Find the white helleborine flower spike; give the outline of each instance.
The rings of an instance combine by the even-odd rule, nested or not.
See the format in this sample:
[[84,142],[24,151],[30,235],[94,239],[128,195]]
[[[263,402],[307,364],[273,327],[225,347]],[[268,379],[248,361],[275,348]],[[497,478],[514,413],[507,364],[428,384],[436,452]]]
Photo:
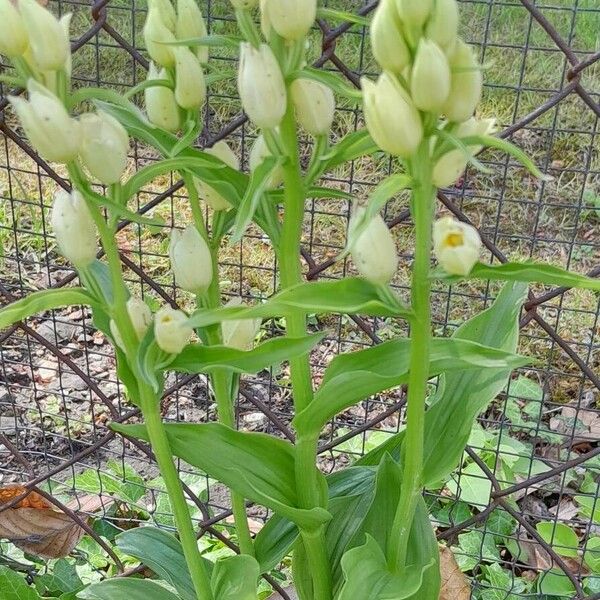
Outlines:
[[[200,9],[196,0],[177,0],[177,9],[176,36],[178,40],[185,40],[197,38],[201,38],[207,36],[207,28]],[[208,46],[196,46],[195,53],[201,64],[208,62],[209,52]]]
[[399,15],[403,23],[410,27],[422,27],[430,15],[434,4],[434,0],[396,0],[396,4]]
[[439,263],[448,274],[465,276],[469,274],[474,266],[479,260],[481,247],[481,240],[478,232],[473,226],[457,221],[451,217],[443,217],[435,222],[433,228],[433,239],[434,253]]
[[[256,139],[250,152],[249,163],[250,170],[253,172],[261,165],[264,160],[272,155],[267,145],[263,135],[261,134]],[[266,184],[267,190],[273,190],[279,187],[283,180],[283,167],[279,166],[270,175]]]
[[97,180],[106,185],[117,183],[121,178],[127,164],[129,145],[129,138],[125,129],[116,119],[106,112],[100,110],[96,113],[85,113],[79,117],[82,138],[79,152],[81,160],[88,170]]
[[[221,323],[223,341],[223,345],[240,350],[245,351],[252,349],[257,334],[260,328],[261,323],[261,319],[242,319],[238,320],[226,320]],[[242,298],[237,297],[231,299],[226,305],[227,307],[242,306]]]
[[28,100],[14,96],[8,96],[10,101],[30,142],[43,158],[50,161],[67,163],[77,157],[80,141],[80,134],[78,121],[70,117],[61,100],[43,86],[31,78],[28,83]]
[[[139,297],[131,296],[126,305],[128,314],[137,338],[139,341],[143,338],[152,321],[152,314],[150,309],[146,303]],[[118,347],[124,350],[124,344],[120,333],[115,322],[111,318],[110,325],[110,331]]]
[[378,146],[383,150],[397,156],[406,157],[412,154],[420,144],[423,136],[423,128],[420,116],[410,97],[391,73],[383,72],[375,83],[364,76],[361,81],[363,93],[365,121],[369,132]]
[[26,28],[21,15],[11,0],[0,0],[0,53],[10,57],[15,57],[23,55],[29,46],[29,42]]
[[30,48],[35,65],[42,71],[57,71],[65,68],[70,52],[69,37],[60,21],[48,10],[44,8],[35,0],[20,0],[18,4],[29,39]]
[[[398,267],[398,259],[396,246],[391,233],[381,216],[376,215],[351,247],[351,254],[356,267],[360,275],[369,281],[376,284],[388,284],[395,274]],[[360,210],[353,218],[359,218],[361,214]]]
[[430,19],[427,24],[425,33],[428,38],[434,41],[445,50],[452,49],[457,38],[459,21],[459,12],[457,0],[436,0],[434,9]]
[[179,106],[185,109],[196,109],[200,107],[206,98],[206,84],[202,67],[197,57],[189,48],[180,46],[181,47],[173,47],[173,53],[175,57],[175,65],[176,79],[174,92],[176,101]]
[[285,83],[277,60],[269,46],[262,43],[259,48],[255,48],[248,42],[241,43],[240,62],[238,76],[238,89],[243,108],[252,122],[259,128],[272,129],[278,126],[285,114],[287,99]]
[[[434,167],[432,176],[435,187],[446,187],[452,185],[460,176],[464,171],[468,163],[468,158],[462,150],[454,149],[443,155],[437,162]],[[472,117],[458,126],[454,134],[458,138],[466,138],[477,135],[490,135],[496,131],[496,123],[495,119],[487,119],[479,120]],[[474,156],[481,150],[481,146],[468,146],[470,153]]]
[[462,40],[458,40],[450,60],[450,65],[452,73],[450,94],[442,109],[449,121],[462,122],[472,116],[481,98],[483,79],[480,65],[477,60],[471,47]]
[[[176,101],[174,92],[170,88],[163,86],[146,87],[144,91],[146,110],[147,116],[151,123],[156,126],[171,132],[177,131],[180,127],[180,111]],[[152,61],[150,64],[147,80],[160,79],[168,79],[167,71],[164,68],[159,71]]]
[[168,44],[176,41],[172,32],[164,22],[161,12],[156,5],[150,5],[143,30],[144,41],[148,52],[153,61],[159,65],[165,67],[170,67],[174,65],[175,59],[173,52],[174,47]]
[[442,49],[434,42],[425,38],[420,39],[410,78],[411,96],[416,107],[423,111],[438,114],[440,110],[450,93],[451,75],[449,63]]
[[55,194],[51,217],[51,222],[61,254],[78,268],[86,267],[95,259],[98,249],[96,238],[96,228],[91,214],[81,194],[75,190],[70,193],[64,190],[59,190]]
[[291,96],[294,106],[297,119],[304,129],[313,136],[323,136],[329,133],[333,122],[335,109],[335,99],[333,91],[322,83],[307,78],[298,78],[293,81],[290,88]]
[[177,285],[187,291],[200,294],[206,291],[212,282],[213,277],[212,258],[210,250],[206,242],[193,225],[189,225],[182,231],[172,229],[169,251],[171,266]]
[[317,5],[317,0],[265,0],[261,5],[261,11],[265,13],[268,20],[272,28],[283,38],[287,40],[294,41],[301,39],[307,34],[316,19]]
[[[231,209],[231,204],[220,194],[213,188],[199,179],[195,178],[196,187],[201,198],[215,211],[226,210]],[[240,169],[240,163],[238,158],[225,141],[219,141],[210,148],[204,151],[218,158],[228,166],[236,170]]]
[[188,317],[182,311],[166,306],[157,311],[154,322],[154,332],[156,342],[160,349],[169,354],[179,354],[189,342],[193,332],[192,328],[187,325]]
[[396,9],[395,0],[380,0],[373,17],[370,30],[370,39],[374,58],[382,69],[400,75],[410,61],[410,55],[408,47],[403,37],[402,26]]
[[157,9],[160,14],[163,23],[171,32],[175,32],[177,17],[176,12],[171,0],[149,0],[148,5]]

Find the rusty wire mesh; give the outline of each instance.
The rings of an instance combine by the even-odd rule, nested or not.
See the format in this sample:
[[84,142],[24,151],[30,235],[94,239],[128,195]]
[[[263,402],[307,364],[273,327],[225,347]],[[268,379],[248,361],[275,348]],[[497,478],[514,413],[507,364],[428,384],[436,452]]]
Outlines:
[[[488,63],[485,110],[499,113],[503,135],[528,150],[542,169],[556,177],[552,183],[536,183],[506,156],[488,150],[481,158],[493,170],[489,176],[468,172],[457,186],[439,193],[440,208],[478,226],[491,262],[530,257],[600,276],[600,159],[597,139],[600,110],[600,51],[586,43],[580,27],[583,19],[598,30],[600,9],[594,0],[550,0],[535,4],[530,1],[463,0],[463,35],[479,48],[483,62]],[[0,333],[0,482],[23,481],[52,490],[61,483],[81,492],[81,480],[70,480],[86,468],[105,474],[109,460],[144,474],[144,498],[150,497],[150,517],[168,526],[168,508],[160,502],[160,485],[148,481],[156,475],[150,450],[140,442],[124,442],[106,427],[107,421],[128,421],[138,417],[115,378],[109,347],[93,330],[87,312],[56,312]],[[509,387],[479,421],[499,434],[492,451],[499,466],[511,450],[502,444],[503,433],[533,440],[529,463],[529,475],[503,486],[501,469],[489,469],[475,439],[467,454],[491,483],[490,502],[466,518],[450,506],[447,521],[439,524],[439,538],[454,543],[465,531],[487,531],[489,518],[499,506],[516,520],[520,528],[572,582],[576,599],[600,598],[582,590],[583,568],[565,560],[534,528],[539,519],[575,523],[586,536],[595,531],[594,514],[597,493],[591,493],[592,516],[545,514],[536,498],[555,495],[557,507],[573,498],[568,478],[579,465],[600,455],[596,422],[600,383],[598,371],[600,336],[598,297],[563,289],[532,289],[521,320],[522,346],[538,358],[535,367],[522,372],[540,383],[544,395],[531,401],[530,419],[516,424],[513,407],[523,399]],[[77,278],[56,254],[47,226],[49,203],[55,186],[69,187],[63,173],[43,161],[28,145],[0,95],[0,129],[3,134],[0,171],[3,216],[0,220],[1,296],[4,304],[35,289],[67,286]],[[60,0],[49,5],[59,13],[74,12],[74,77],[76,84],[111,86],[122,91],[143,81],[148,64],[139,40],[146,6],[135,0],[81,2]],[[405,399],[400,390],[369,401],[333,422],[322,440],[322,468],[331,471],[365,449],[371,431],[397,431]],[[145,233],[133,223],[121,223],[120,254],[132,285],[152,301],[186,303],[164,268],[166,229]],[[312,201],[307,209],[303,255],[308,279],[343,276],[352,266],[334,260],[343,239],[349,208],[345,201]],[[286,372],[269,372],[243,380],[237,409],[241,427],[266,431],[293,439]],[[369,53],[367,30],[359,24],[320,21],[313,35],[314,65],[340,73],[356,86],[361,75],[376,71]],[[225,252],[222,267],[226,290],[258,299],[275,291],[275,263],[259,232],[251,229],[240,245]],[[247,167],[248,149],[255,133],[241,112],[233,83],[227,80],[209,96],[198,146],[206,147],[225,137],[233,144]],[[330,331],[325,346],[314,359],[317,377],[332,354],[375,343],[403,330],[399,324],[355,317],[313,324]],[[464,284],[435,289],[434,312],[438,333],[448,333],[470,315],[488,305],[499,288]],[[215,417],[205,378],[179,376],[169,380],[162,411],[167,419],[194,421]],[[172,179],[139,194],[137,211],[162,216],[166,227],[186,222],[181,180]],[[231,545],[223,527],[230,513],[227,500],[216,485],[186,491],[197,506],[198,529]],[[363,196],[392,167],[388,161],[356,161],[348,170],[328,176],[327,184]],[[404,265],[397,282],[399,291],[406,290],[411,243],[410,218],[405,197],[389,204],[385,218],[396,234]],[[226,0],[201,1],[211,33],[227,33],[234,27]],[[341,105],[334,138],[361,125],[361,114],[351,105]],[[332,0],[328,6],[368,15],[378,2]],[[222,72],[235,69],[232,55],[211,48],[211,60]],[[132,169],[157,158],[145,147],[132,148]],[[474,575],[487,560],[483,545],[471,555]],[[508,555],[500,559],[509,574],[523,569]],[[550,419],[561,417],[566,404],[571,411],[560,427],[551,427]],[[517,22],[522,35],[511,37],[506,27]],[[542,460],[549,470],[535,475],[535,460]],[[550,432],[556,436],[549,452],[543,441]],[[259,520],[265,514],[252,506],[249,512]],[[544,62],[543,77],[531,66]],[[519,597],[519,592],[505,589],[506,597]],[[594,476],[598,463],[588,463]],[[581,419],[591,426],[582,432]],[[184,481],[189,470],[181,465]],[[460,490],[461,472],[455,476]]]

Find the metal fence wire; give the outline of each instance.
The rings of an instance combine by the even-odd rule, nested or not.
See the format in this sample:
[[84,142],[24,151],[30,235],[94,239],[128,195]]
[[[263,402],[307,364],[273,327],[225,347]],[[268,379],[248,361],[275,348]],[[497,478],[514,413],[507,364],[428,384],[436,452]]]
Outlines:
[[[426,495],[441,538],[453,546],[461,567],[472,577],[472,597],[483,600],[539,596],[521,585],[551,568],[567,577],[568,598],[600,598],[600,589],[582,555],[600,527],[598,496],[600,413],[600,300],[591,292],[533,287],[521,315],[521,350],[536,357],[535,366],[515,372],[507,388],[479,419],[461,469],[435,493]],[[523,147],[554,180],[538,183],[506,156],[487,150],[480,158],[492,170],[487,175],[468,171],[455,187],[439,192],[439,209],[478,227],[490,262],[532,258],[600,276],[600,155],[598,143],[600,108],[600,6],[596,0],[462,0],[463,36],[478,49],[487,68],[483,115],[499,117],[503,135]],[[117,380],[110,345],[92,325],[89,312],[80,308],[49,313],[0,332],[0,485],[18,481],[62,498],[68,493],[106,493],[121,500],[120,511],[105,513],[103,535],[137,519],[172,526],[170,512],[150,450],[140,442],[124,441],[106,427],[108,421],[134,421],[138,415]],[[27,143],[6,102],[7,87],[0,89],[0,196],[0,295],[3,305],[34,290],[69,286],[77,276],[59,257],[48,226],[49,204],[56,186],[69,186],[63,171],[44,162]],[[124,92],[144,79],[148,64],[140,37],[146,9],[145,0],[50,1],[57,14],[73,13],[74,85],[109,86]],[[191,300],[174,287],[166,258],[168,228],[189,219],[181,181],[163,179],[138,194],[136,210],[163,220],[165,227],[145,228],[123,221],[117,239],[131,285],[150,302],[185,305]],[[321,441],[321,467],[328,472],[346,464],[402,425],[404,392],[399,390],[366,401],[336,418]],[[227,50],[211,49],[211,68],[225,77],[209,91],[199,148],[227,137],[247,169],[249,147],[256,134],[243,115],[235,90],[235,58]],[[346,200],[312,200],[306,211],[303,254],[307,279],[336,278],[351,272],[352,265],[334,260],[343,244],[349,211]],[[237,406],[238,426],[292,438],[287,371],[283,368],[243,379]],[[361,23],[319,20],[311,39],[314,65],[341,74],[356,86],[361,75],[375,73],[366,29]],[[224,291],[258,300],[273,293],[276,283],[274,257],[259,231],[251,228],[238,246],[224,248],[221,275]],[[406,331],[391,319],[332,318],[312,322],[329,335],[312,357],[317,378],[332,356]],[[180,472],[208,548],[216,538],[231,547],[228,496],[221,487],[181,463]],[[436,288],[433,307],[437,334],[446,334],[492,301],[499,287],[470,283]],[[204,377],[173,375],[163,396],[163,416],[170,420],[201,421],[213,418],[215,410]],[[328,175],[326,184],[362,197],[392,168],[388,160],[368,158]],[[403,265],[395,284],[405,294],[411,255],[411,225],[406,197],[400,196],[387,205],[385,218],[395,233]],[[200,0],[210,33],[233,33],[235,26],[227,0]],[[362,125],[362,115],[353,105],[340,103],[333,133],[334,139]],[[331,0],[327,6],[368,17],[378,2]],[[560,526],[567,524],[582,541],[571,555],[561,549]],[[157,158],[147,147],[132,146],[131,171]],[[248,511],[258,526],[265,513],[252,505]],[[539,524],[550,524],[550,536]]]

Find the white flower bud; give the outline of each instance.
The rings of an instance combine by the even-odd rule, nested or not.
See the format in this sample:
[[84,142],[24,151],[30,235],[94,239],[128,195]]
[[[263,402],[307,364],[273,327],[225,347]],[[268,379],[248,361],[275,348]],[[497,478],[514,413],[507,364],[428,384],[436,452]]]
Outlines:
[[175,59],[173,52],[174,47],[167,44],[176,41],[174,35],[164,22],[161,12],[156,5],[151,5],[149,9],[143,30],[144,41],[148,52],[153,61],[159,65],[165,67],[170,67],[174,65]]
[[26,28],[20,13],[10,0],[0,0],[0,53],[10,57],[15,57],[23,55],[28,48],[29,42]]
[[206,97],[206,85],[204,75],[201,64],[195,54],[190,51],[187,47],[174,47],[173,52],[176,62],[175,70],[176,68],[175,98],[178,105],[185,109],[197,109],[204,101]]
[[316,18],[317,4],[317,0],[265,0],[261,5],[261,9],[265,14],[272,28],[284,39],[293,41],[301,39],[308,33]]
[[409,50],[403,36],[402,28],[395,4],[395,0],[381,0],[374,14],[370,30],[370,38],[374,58],[383,70],[391,71],[396,74],[400,74],[410,62]]
[[383,72],[375,83],[365,77],[361,80],[363,92],[365,121],[369,132],[378,146],[383,150],[397,156],[406,157],[413,153],[421,142],[423,135],[423,129],[420,116],[410,97],[393,75]]
[[269,46],[262,43],[259,48],[254,48],[250,43],[244,42],[241,45],[239,70],[238,75],[238,89],[243,108],[252,122],[259,128],[272,129],[278,126],[285,113],[287,100],[285,83],[277,60]]
[[457,39],[459,20],[459,12],[458,5],[456,0],[436,0],[435,6],[431,17],[427,24],[425,33],[428,38],[436,42],[439,46],[445,50],[452,48]]
[[396,0],[397,11],[403,23],[410,27],[422,27],[430,15],[433,8],[434,0]]
[[184,312],[166,306],[158,310],[155,316],[154,327],[155,340],[160,349],[169,354],[178,354],[183,350],[190,340],[194,330],[187,325],[188,318]]
[[467,276],[479,259],[481,246],[481,240],[477,231],[473,226],[457,221],[451,217],[444,217],[435,222],[433,228],[433,243],[435,256],[442,267],[448,274]]
[[[256,138],[256,139],[252,147],[249,158],[249,167],[252,172],[256,170],[264,160],[272,155],[262,134]],[[283,167],[279,166],[270,175],[266,184],[267,190],[273,190],[279,187],[283,181]]]
[[234,8],[241,9],[249,10],[253,8],[258,5],[258,0],[230,0]]
[[[177,0],[177,11],[176,34],[177,39],[182,40],[201,38],[207,36],[207,28],[200,9],[196,0]],[[208,46],[196,46],[195,53],[201,64],[207,63],[209,56],[209,50]]]
[[451,76],[449,63],[442,49],[434,42],[422,37],[419,42],[416,55],[411,74],[411,93],[413,101],[417,108],[423,111],[438,114],[450,94]]
[[[163,86],[155,86],[144,89],[146,111],[148,118],[152,124],[156,126],[171,132],[177,131],[180,127],[180,111],[176,101],[174,92],[170,88]],[[147,78],[148,80],[159,79],[168,79],[168,75],[165,69],[159,71],[153,62],[151,62]]]
[[[391,232],[380,215],[376,215],[352,246],[351,251],[352,258],[359,273],[362,277],[375,284],[388,284],[398,270],[398,259],[396,246]],[[352,219],[361,217],[361,211],[358,211]]]
[[[446,187],[455,183],[464,171],[468,163],[468,158],[462,150],[454,149],[441,156],[435,165],[433,171],[433,183],[438,187]],[[465,138],[476,135],[488,135],[496,132],[496,123],[495,119],[489,119],[479,120],[472,118],[459,125],[454,134],[457,138]],[[473,156],[481,150],[481,146],[469,146],[469,150]]]
[[[131,296],[127,302],[126,307],[135,333],[138,340],[142,340],[152,321],[152,314],[150,309],[146,303],[140,298]],[[111,318],[110,325],[110,331],[116,344],[119,348],[124,349],[124,344],[120,333],[115,322]]]
[[471,47],[459,39],[450,60],[450,65],[452,73],[450,94],[441,110],[450,121],[461,122],[472,116],[481,98],[483,79],[481,69]]
[[98,249],[96,238],[96,229],[93,219],[84,199],[78,191],[74,190],[70,193],[61,189],[55,195],[51,218],[52,225],[61,254],[77,267],[82,268],[91,263],[96,257]]
[[66,163],[76,158],[80,143],[80,134],[78,121],[70,117],[62,103],[57,97],[35,80],[30,79],[28,85],[29,97],[28,101],[20,97],[9,96],[10,101],[30,142],[44,159],[51,161]]
[[156,8],[158,11],[164,24],[171,32],[175,32],[177,17],[176,12],[171,0],[149,0],[148,4],[149,8]]
[[33,59],[37,67],[43,71],[61,70],[65,68],[70,52],[70,45],[68,35],[58,19],[48,10],[44,8],[35,0],[19,0],[19,7],[28,36]]
[[[257,334],[261,325],[261,319],[241,319],[239,320],[226,320],[221,323],[223,341],[223,345],[240,350],[245,351],[252,349]],[[232,299],[225,305],[228,307],[242,305],[242,299],[238,297]]]
[[177,285],[184,290],[198,294],[205,292],[211,284],[213,277],[212,259],[211,252],[206,242],[193,225],[189,225],[182,231],[172,229],[169,251],[171,266]]
[[[213,188],[199,179],[195,178],[195,183],[200,196],[214,211],[227,210],[232,207],[229,202]],[[239,171],[240,165],[238,158],[225,141],[219,141],[211,148],[204,151],[209,154],[218,158],[228,166]]]
[[322,83],[307,78],[298,78],[293,81],[290,88],[291,96],[295,109],[296,116],[299,122],[308,133],[314,136],[321,136],[329,133],[334,118],[335,106],[335,99],[333,91]]
[[117,183],[120,179],[127,165],[129,145],[129,138],[125,129],[116,119],[106,112],[100,110],[96,113],[85,113],[79,117],[82,139],[79,152],[81,160],[88,170],[97,180],[106,185]]

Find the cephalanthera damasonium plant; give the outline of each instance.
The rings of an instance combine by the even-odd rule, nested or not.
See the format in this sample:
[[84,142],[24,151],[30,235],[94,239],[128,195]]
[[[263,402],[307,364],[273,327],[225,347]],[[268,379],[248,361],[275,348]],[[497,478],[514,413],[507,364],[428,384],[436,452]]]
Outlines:
[[[512,369],[528,362],[516,352],[519,314],[529,281],[599,290],[599,282],[546,265],[510,263],[492,267],[478,262],[482,242],[475,228],[447,216],[435,221],[436,188],[456,182],[468,164],[483,170],[475,155],[485,146],[505,150],[540,178],[541,174],[520,150],[494,135],[495,121],[474,116],[482,91],[482,69],[472,48],[457,36],[459,16],[456,0],[381,0],[371,23],[371,46],[382,74],[362,80],[362,92],[353,91],[334,75],[307,66],[307,36],[317,14],[316,0],[258,0],[231,0],[241,37],[209,36],[196,0],[150,0],[143,38],[152,61],[147,80],[123,97],[108,89],[70,88],[69,16],[59,20],[33,0],[0,0],[0,51],[11,59],[17,75],[10,81],[27,89],[27,95],[9,98],[28,139],[44,159],[66,165],[73,188],[56,192],[51,220],[59,251],[78,270],[81,286],[35,293],[1,310],[2,327],[39,312],[72,304],[91,306],[96,326],[114,343],[119,375],[130,398],[143,412],[143,425],[112,425],[120,433],[148,441],[153,448],[175,515],[178,538],[157,530],[152,538],[155,549],[164,544],[178,564],[158,565],[155,570],[176,592],[147,580],[117,578],[92,586],[80,598],[125,598],[129,594],[155,599],[243,600],[257,598],[257,579],[291,553],[295,588],[301,600],[438,600],[440,584],[438,547],[421,493],[448,475],[459,463],[475,418],[503,388]],[[190,315],[166,305],[153,315],[142,299],[131,294],[124,279],[115,238],[119,219],[126,218],[143,226],[154,222],[132,211],[127,204],[150,180],[170,172],[179,173],[186,186],[194,222],[172,233],[169,256],[176,284],[196,297],[197,309]],[[303,282],[299,248],[306,199],[346,196],[317,185],[323,174],[345,162],[380,151],[391,154],[397,170],[376,187],[367,203],[355,203],[346,247],[360,276],[325,282]],[[321,430],[335,415],[373,395],[408,384],[406,427],[352,466],[326,477],[317,468],[316,453]],[[246,114],[260,132],[250,155],[251,175],[240,172],[238,158],[224,140],[203,152],[194,148],[207,86],[219,78],[209,70],[208,48],[217,45],[239,47],[238,91]],[[173,457],[181,458],[230,487],[240,554],[211,563],[201,555]],[[222,305],[217,251],[224,240],[239,241],[252,221],[268,236],[278,259],[280,291],[267,301],[251,307],[238,300]],[[256,372],[289,361],[293,393],[295,442],[235,430],[234,406],[240,374]],[[340,355],[329,364],[319,386],[314,386],[308,354],[324,335],[307,335],[307,314],[356,314],[403,319],[410,325],[410,338],[397,338],[368,349]],[[463,278],[507,281],[493,305],[459,327],[451,338],[432,337],[430,292],[433,280],[454,281]],[[167,424],[161,421],[160,399],[166,371],[209,374],[220,422]],[[379,212],[388,200],[402,190],[410,190],[415,239],[410,304],[404,304],[389,285],[399,267],[395,243]],[[362,103],[366,126],[331,145],[336,93]],[[157,150],[163,158],[124,179],[130,137]],[[287,335],[253,345],[260,320],[285,317]],[[251,535],[245,511],[246,500],[267,507],[273,515],[257,536]],[[306,169],[299,160],[298,129],[314,138],[313,153]],[[95,192],[95,183],[106,185],[106,196]],[[143,95],[144,112],[131,101]],[[204,221],[206,204],[210,207],[211,226]],[[92,112],[82,112],[84,104],[96,106]],[[427,386],[436,377],[436,392]]]

